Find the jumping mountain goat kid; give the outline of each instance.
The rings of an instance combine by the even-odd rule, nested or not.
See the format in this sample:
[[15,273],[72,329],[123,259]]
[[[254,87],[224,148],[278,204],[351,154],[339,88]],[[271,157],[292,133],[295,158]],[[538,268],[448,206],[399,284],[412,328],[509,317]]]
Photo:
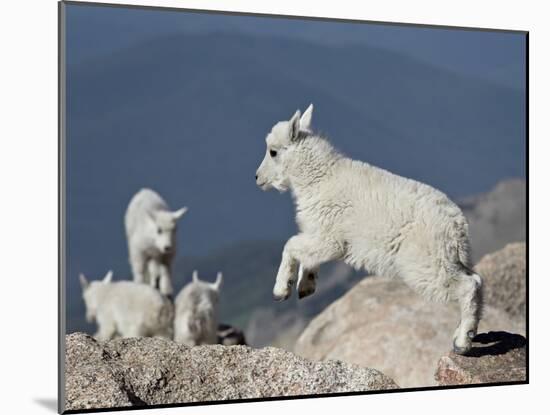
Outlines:
[[161,293],[165,295],[172,295],[173,291],[171,276],[171,265],[176,252],[175,236],[177,221],[187,212],[187,206],[172,212],[165,201],[154,191],[150,189],[142,189],[134,195],[129,204],[125,216],[125,224],[129,253],[129,259],[135,283],[147,283],[154,287],[158,287]]
[[193,271],[192,283],[187,284],[180,292],[176,298],[175,303],[174,336],[174,341],[190,346],[205,344],[216,344],[218,339],[217,337],[218,321],[218,304],[220,288],[222,283],[223,277],[222,273],[218,272],[216,280],[213,284],[199,280],[197,271]]
[[98,330],[94,337],[98,340],[105,341],[112,339],[117,335],[125,337],[159,336],[171,339],[173,334],[174,305],[156,289],[150,286],[129,281],[122,281],[112,282],[113,271],[109,271],[103,280],[89,282],[84,275],[80,273],[80,279],[86,310],[86,318],[88,322],[97,322]]
[[311,132],[312,104],[301,117],[299,109],[289,120],[276,123],[266,138],[267,150],[264,158],[256,173],[256,183],[264,190],[274,188],[282,192],[290,189],[296,206],[296,219],[300,232],[288,240],[284,247],[273,293],[277,301],[289,298],[298,271],[297,288],[300,299],[314,293],[319,264],[334,260],[342,260],[356,268],[391,277],[399,276],[412,288],[430,299],[438,301],[457,301],[460,307],[460,322],[454,334],[453,345],[456,353],[465,354],[471,349],[472,339],[476,334],[482,306],[482,279],[471,270],[470,249],[467,222],[460,209],[441,192],[425,184],[399,176],[363,162],[350,159],[337,152],[326,139]]

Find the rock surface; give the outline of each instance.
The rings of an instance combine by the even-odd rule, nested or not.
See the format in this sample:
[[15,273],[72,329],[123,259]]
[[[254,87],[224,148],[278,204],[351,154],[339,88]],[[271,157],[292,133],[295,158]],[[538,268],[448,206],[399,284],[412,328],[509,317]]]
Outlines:
[[100,344],[91,337],[82,333],[66,335],[66,393],[65,410],[70,410],[208,401],[360,391],[398,388],[396,384],[389,378],[376,370],[363,368],[336,361],[317,363],[308,361],[282,350],[273,348],[255,349],[244,346],[227,346],[215,345],[188,347],[162,338],[139,338],[117,339]]
[[525,318],[526,314],[526,282],[527,278],[526,269],[526,244],[523,242],[509,244],[501,250],[491,254],[484,256],[475,268],[478,273],[483,277],[484,285],[484,295],[486,304],[505,310],[510,316],[515,317]]
[[[458,309],[453,305],[427,302],[399,280],[394,280],[378,277],[370,277],[361,281],[345,295],[328,307],[309,324],[296,343],[294,351],[299,355],[311,360],[320,361],[330,359],[335,359],[379,370],[391,377],[402,387],[418,387],[435,385],[434,374],[438,359],[452,348],[452,337],[458,321]],[[513,319],[504,312],[487,305],[480,326],[480,331],[501,330],[524,333],[525,329],[525,320]]]
[[451,352],[441,358],[438,363],[435,378],[439,385],[453,385],[526,381],[526,339],[520,335],[503,332],[490,332],[477,335],[474,341],[474,346],[468,356],[461,356]]

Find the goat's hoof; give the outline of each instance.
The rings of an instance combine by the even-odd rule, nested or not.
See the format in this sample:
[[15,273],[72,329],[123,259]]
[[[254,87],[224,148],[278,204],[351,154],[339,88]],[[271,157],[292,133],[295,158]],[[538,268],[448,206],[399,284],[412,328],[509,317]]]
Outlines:
[[282,296],[276,295],[274,293],[273,297],[275,301],[280,302],[287,300],[290,296],[290,293]]
[[458,346],[456,343],[456,338],[453,342],[453,351],[455,354],[462,355],[467,355],[470,350],[471,350],[472,346],[470,341],[467,342],[465,346]]
[[315,289],[307,289],[309,290],[298,291],[298,298],[301,299],[311,295],[315,292]]

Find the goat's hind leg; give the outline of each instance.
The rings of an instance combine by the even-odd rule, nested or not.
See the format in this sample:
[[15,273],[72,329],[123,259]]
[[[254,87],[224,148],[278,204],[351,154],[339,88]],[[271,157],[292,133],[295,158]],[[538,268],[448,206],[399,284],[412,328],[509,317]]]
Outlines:
[[454,296],[459,305],[460,311],[460,322],[455,332],[453,342],[453,349],[455,353],[463,355],[468,353],[472,346],[472,340],[477,333],[478,326],[481,315],[483,303],[482,286],[482,280],[480,276],[469,270],[464,270],[458,275],[454,285]]

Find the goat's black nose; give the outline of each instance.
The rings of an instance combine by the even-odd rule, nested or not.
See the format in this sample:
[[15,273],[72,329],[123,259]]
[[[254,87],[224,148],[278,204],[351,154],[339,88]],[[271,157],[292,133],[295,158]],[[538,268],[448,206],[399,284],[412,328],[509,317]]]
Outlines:
[[258,179],[258,175],[255,175],[255,179],[257,180]]

